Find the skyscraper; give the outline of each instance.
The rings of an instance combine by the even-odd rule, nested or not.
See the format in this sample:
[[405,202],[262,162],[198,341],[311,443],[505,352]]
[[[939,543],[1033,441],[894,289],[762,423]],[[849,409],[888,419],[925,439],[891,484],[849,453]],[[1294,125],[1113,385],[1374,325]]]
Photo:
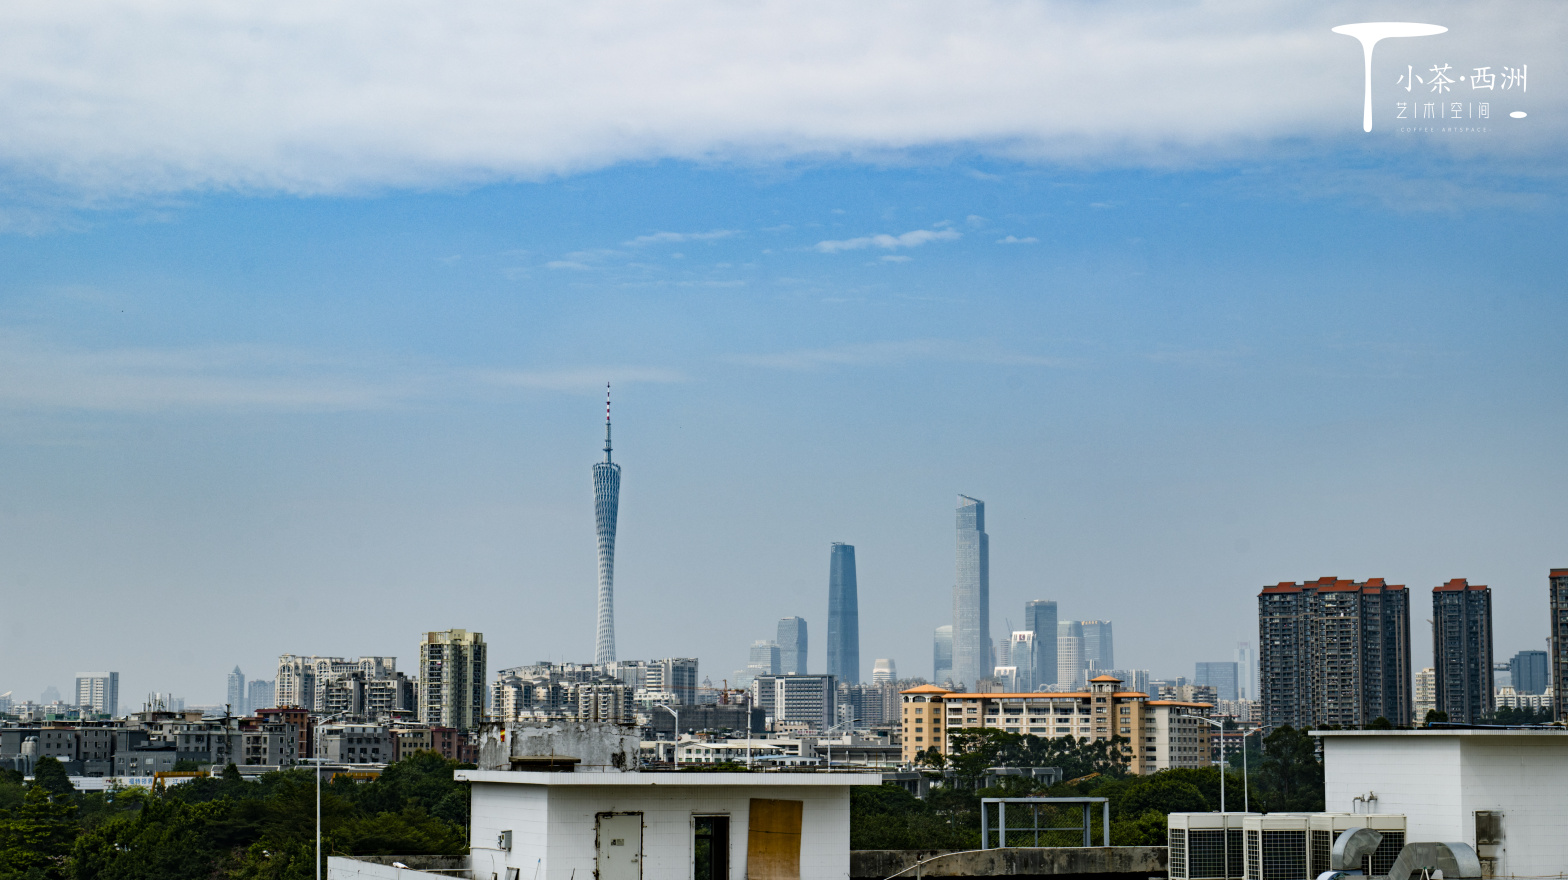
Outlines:
[[1549,569],[1549,626],[1550,674],[1553,687],[1553,700],[1554,718],[1558,720],[1568,718],[1568,568]]
[[780,671],[785,674],[807,674],[808,636],[807,622],[798,616],[780,619],[777,628],[777,640],[780,650]]
[[1218,699],[1232,701],[1239,699],[1238,664],[1232,661],[1223,662],[1196,662],[1194,685],[1214,687]]
[[1085,669],[1109,670],[1115,668],[1112,629],[1112,622],[1108,620],[1086,620],[1081,622],[1083,640],[1083,660]]
[[426,633],[419,647],[418,720],[424,723],[466,730],[477,728],[484,716],[487,654],[482,634],[459,629]]
[[246,708],[246,714],[253,714],[259,710],[275,707],[274,686],[274,681],[256,679],[247,682]]
[[1014,690],[1024,692],[1036,690],[1040,683],[1035,678],[1035,670],[1037,666],[1037,649],[1035,632],[1028,630],[1013,631],[1007,643],[1009,647],[1007,663],[998,665],[1009,665],[1017,669],[1014,678]]
[[1024,629],[1034,632],[1034,667],[1032,678],[1035,688],[1045,687],[1057,681],[1057,654],[1058,614],[1056,602],[1047,600],[1033,600],[1025,604]]
[[1548,655],[1546,651],[1528,650],[1518,652],[1509,663],[1511,683],[1517,693],[1524,695],[1535,695],[1544,694],[1547,683]]
[[856,575],[855,550],[852,545],[836,542],[830,548],[829,602],[827,642],[827,674],[835,676],[840,683],[859,684],[858,621],[858,592]]
[[1086,683],[1085,668],[1083,653],[1083,630],[1081,621],[1059,621],[1057,637],[1057,668],[1055,672],[1055,683],[1064,689],[1075,689]]
[[1491,716],[1493,711],[1493,655],[1490,589],[1483,585],[1470,585],[1466,579],[1454,579],[1433,589],[1433,633],[1436,710],[1447,713],[1449,722],[1478,723]]
[[950,624],[935,628],[933,640],[933,682],[940,685],[953,679],[953,628]]
[[1287,724],[1297,728],[1366,727],[1380,716],[1398,726],[1409,725],[1412,706],[1410,687],[1409,594],[1403,586],[1386,584],[1380,577],[1360,582],[1327,577],[1301,584],[1286,582],[1265,588],[1259,593],[1260,696],[1264,728],[1272,729]]
[[237,715],[244,716],[248,712],[245,676],[237,665],[228,676],[227,685],[227,701],[230,711]]
[[614,559],[620,480],[620,466],[611,461],[611,430],[609,388],[607,383],[605,457],[604,461],[593,466],[598,563],[597,625],[595,655],[596,664],[610,663],[616,660],[613,593]]
[[753,675],[778,675],[781,671],[781,652],[779,644],[770,640],[756,640],[750,646],[748,672]]
[[872,684],[890,684],[897,681],[896,663],[890,658],[879,658],[874,663],[872,678]]
[[76,705],[85,709],[89,709],[94,713],[113,717],[118,714],[118,672],[83,672],[76,676]]
[[953,677],[967,687],[976,687],[981,679],[989,676],[993,668],[991,653],[992,644],[989,628],[988,536],[985,531],[984,502],[959,494],[956,515],[956,579],[954,591],[953,656]]
[[1256,663],[1250,642],[1238,642],[1235,654],[1236,661],[1238,666],[1238,693],[1240,699],[1252,700],[1256,698]]

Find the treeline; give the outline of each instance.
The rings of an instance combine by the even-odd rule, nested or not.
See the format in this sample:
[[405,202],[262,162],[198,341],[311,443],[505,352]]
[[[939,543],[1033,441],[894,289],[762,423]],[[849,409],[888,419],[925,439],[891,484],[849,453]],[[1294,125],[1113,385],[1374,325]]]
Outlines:
[[[953,732],[953,756],[928,755],[924,762],[934,771],[948,771],[947,784],[932,788],[924,801],[895,785],[852,788],[851,849],[972,849],[980,847],[980,799],[992,797],[1107,797],[1111,808],[1111,841],[1113,845],[1165,845],[1167,813],[1215,811],[1220,807],[1220,768],[1168,770],[1144,776],[1131,775],[1117,743],[1081,743],[1070,737],[1050,738],[986,729]],[[1287,726],[1273,731],[1249,752],[1250,807],[1254,812],[1321,811],[1324,807],[1323,771],[1312,736]],[[981,788],[986,767],[1062,767],[1065,782],[1047,786],[1026,777],[1004,775],[993,787]],[[1242,757],[1236,754],[1226,777],[1226,807],[1233,812],[1242,810]],[[1078,807],[1042,812],[1040,825],[1075,826],[1082,820]],[[1073,831],[1042,834],[1041,845],[1081,845],[1081,837]],[[1101,841],[1100,808],[1092,809],[1095,843]],[[1019,808],[1015,808],[1008,825],[1017,828]]]
[[[40,758],[32,781],[25,782],[15,771],[0,771],[0,880],[312,880],[315,876],[316,778],[309,768],[275,772],[247,782],[231,764],[221,776],[196,779],[155,792],[139,788],[84,794],[76,791],[57,760]],[[420,752],[388,766],[375,780],[357,781],[341,776],[321,786],[322,855],[402,855],[467,853],[468,784],[453,780],[453,769],[463,766],[434,752]]]

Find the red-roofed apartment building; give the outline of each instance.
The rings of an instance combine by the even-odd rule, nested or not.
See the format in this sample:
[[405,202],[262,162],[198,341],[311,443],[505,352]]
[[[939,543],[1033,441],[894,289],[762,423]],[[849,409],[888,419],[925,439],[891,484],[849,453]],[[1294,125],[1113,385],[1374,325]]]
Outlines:
[[1300,584],[1285,582],[1265,588],[1259,593],[1259,695],[1265,728],[1273,729],[1287,724],[1298,728],[1365,727],[1381,716],[1397,725],[1409,725],[1412,712],[1408,590],[1375,577],[1360,583],[1331,576]]
[[1549,570],[1549,598],[1551,634],[1549,638],[1551,673],[1553,687],[1554,716],[1559,719],[1568,718],[1568,688],[1559,683],[1568,682],[1568,567]]
[[1433,614],[1435,689],[1435,708],[1446,713],[1450,722],[1480,723],[1492,715],[1494,699],[1493,654],[1491,596],[1488,586],[1469,584],[1466,579],[1454,579],[1433,589]]

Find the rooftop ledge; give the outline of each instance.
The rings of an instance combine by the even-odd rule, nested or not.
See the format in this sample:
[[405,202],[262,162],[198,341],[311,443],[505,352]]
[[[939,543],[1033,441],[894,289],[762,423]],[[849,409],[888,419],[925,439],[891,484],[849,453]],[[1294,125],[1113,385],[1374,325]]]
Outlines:
[[1308,735],[1327,737],[1432,737],[1461,736],[1561,736],[1568,735],[1568,729],[1560,728],[1427,728],[1410,730],[1311,730]]
[[759,787],[798,786],[877,786],[882,784],[882,774],[878,772],[799,773],[777,772],[582,772],[491,771],[460,769],[455,771],[454,778],[458,781],[556,786],[661,786],[684,787],[733,786]]

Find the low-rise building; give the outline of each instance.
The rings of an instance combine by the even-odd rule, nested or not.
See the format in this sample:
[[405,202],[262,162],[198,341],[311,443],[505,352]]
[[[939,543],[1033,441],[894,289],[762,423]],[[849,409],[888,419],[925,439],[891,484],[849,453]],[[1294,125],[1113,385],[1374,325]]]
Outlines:
[[1182,768],[1193,769],[1212,765],[1215,728],[1203,719],[1213,707],[1207,703],[1155,700],[1145,703],[1145,721],[1141,738],[1135,748],[1143,758],[1140,773],[1150,773],[1162,770]]
[[901,753],[904,763],[913,763],[921,753],[934,749],[941,754],[951,754],[951,734],[962,730],[991,728],[1046,737],[1072,736],[1084,741],[1109,741],[1119,737],[1133,773],[1144,773],[1143,755],[1132,747],[1144,739],[1146,693],[1121,691],[1119,678],[1105,674],[1091,680],[1086,691],[1061,693],[957,693],[931,684],[902,691]]
[[315,757],[334,763],[389,763],[393,758],[392,738],[386,726],[370,724],[334,724],[318,725],[315,736]]

